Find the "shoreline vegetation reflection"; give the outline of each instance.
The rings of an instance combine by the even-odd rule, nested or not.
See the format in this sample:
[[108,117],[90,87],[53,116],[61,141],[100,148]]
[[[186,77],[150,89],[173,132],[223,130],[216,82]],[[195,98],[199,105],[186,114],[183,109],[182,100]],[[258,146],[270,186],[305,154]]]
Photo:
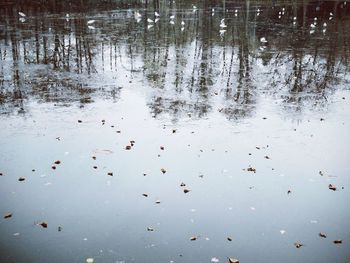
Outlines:
[[70,4],[68,12],[62,1],[49,1],[45,6],[24,1],[14,4],[10,2],[1,4],[0,19],[0,113],[5,114],[25,114],[29,111],[28,102],[53,103],[58,106],[67,106],[77,103],[82,107],[100,97],[117,101],[123,88],[136,87],[145,93],[149,110],[153,117],[168,113],[175,120],[187,115],[200,119],[216,109],[230,119],[244,118],[252,115],[259,100],[264,96],[280,101],[283,106],[301,112],[305,107],[310,109],[329,103],[335,90],[345,88],[349,84],[350,26],[350,6],[338,1],[305,2],[277,1],[205,1],[199,4],[182,1],[161,3],[156,1],[152,2],[108,1],[96,7],[94,12],[88,5]]

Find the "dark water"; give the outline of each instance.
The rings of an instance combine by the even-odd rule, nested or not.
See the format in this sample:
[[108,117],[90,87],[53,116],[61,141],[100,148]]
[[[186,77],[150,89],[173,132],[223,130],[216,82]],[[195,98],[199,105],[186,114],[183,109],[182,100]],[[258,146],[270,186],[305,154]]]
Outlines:
[[[154,4],[123,4],[118,7],[100,4],[98,8],[67,6],[53,11],[48,7],[25,4],[0,4],[0,201],[0,262],[85,262],[88,257],[97,262],[225,262],[232,256],[242,262],[348,262],[350,258],[350,169],[348,165],[350,153],[350,78],[349,74],[350,36],[350,3],[335,1],[302,2],[258,1],[210,3],[161,3],[156,10],[161,15],[155,23]],[[47,222],[47,228],[40,227],[41,222]],[[336,191],[328,189],[330,184],[336,187]],[[333,240],[342,240],[342,244],[334,244]],[[305,246],[295,248],[297,242]],[[13,217],[3,218],[9,212]]]

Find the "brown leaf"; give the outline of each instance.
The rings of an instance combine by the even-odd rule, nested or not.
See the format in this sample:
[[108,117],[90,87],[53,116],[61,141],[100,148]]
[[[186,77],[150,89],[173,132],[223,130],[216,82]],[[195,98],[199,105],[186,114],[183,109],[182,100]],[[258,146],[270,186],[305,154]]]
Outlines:
[[325,233],[320,232],[319,235],[320,237],[325,238],[327,237]]
[[38,225],[40,225],[44,228],[47,228],[48,226],[47,222],[43,222],[45,221],[42,222]]
[[303,245],[304,247],[304,245],[298,242],[294,243],[294,244],[296,248],[301,248]]
[[342,244],[342,240],[334,240],[333,243],[336,244]]
[[337,187],[331,184],[329,184],[328,188],[331,190],[336,191],[337,188],[335,188]]
[[26,179],[23,177],[21,177],[17,180],[20,181],[24,181]]
[[7,219],[12,217],[12,213],[8,213],[4,215],[4,218]]
[[229,258],[229,263],[239,263],[239,260],[235,258]]

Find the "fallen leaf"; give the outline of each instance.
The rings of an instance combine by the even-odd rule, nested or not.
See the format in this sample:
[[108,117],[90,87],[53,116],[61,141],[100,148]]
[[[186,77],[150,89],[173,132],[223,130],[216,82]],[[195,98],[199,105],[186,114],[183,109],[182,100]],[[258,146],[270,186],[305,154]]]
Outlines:
[[298,242],[294,243],[294,244],[296,248],[301,248],[303,245],[304,247],[304,245]]
[[337,187],[331,184],[329,184],[328,188],[331,190],[336,191],[337,188],[335,188]]
[[183,190],[185,194],[191,191],[189,189],[185,189]]
[[319,235],[320,237],[325,238],[327,237],[325,233],[320,232]]
[[229,258],[229,263],[239,263],[239,260],[235,258]]
[[17,180],[20,181],[24,181],[26,179],[23,177],[21,177]]
[[342,244],[342,240],[334,240],[333,243],[336,244]]
[[8,213],[4,215],[4,218],[7,219],[12,217],[12,213]]
[[166,172],[167,171],[163,168],[161,168],[161,171],[164,175]]
[[43,222],[45,221],[42,222],[38,225],[40,225],[44,228],[47,228],[48,226],[47,222]]

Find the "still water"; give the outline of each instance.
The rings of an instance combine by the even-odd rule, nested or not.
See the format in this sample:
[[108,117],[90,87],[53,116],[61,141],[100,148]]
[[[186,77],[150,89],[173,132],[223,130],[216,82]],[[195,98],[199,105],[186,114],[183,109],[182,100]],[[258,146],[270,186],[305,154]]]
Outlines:
[[350,78],[349,74],[350,38],[350,3],[338,1],[299,2],[265,1],[227,2],[214,4],[181,1],[157,6],[140,4],[116,7],[52,10],[30,5],[1,5],[0,14],[0,263],[21,262],[84,262],[91,257],[97,262],[228,262],[231,257],[243,262],[348,262],[350,258],[350,168],[349,164],[350,148]]

